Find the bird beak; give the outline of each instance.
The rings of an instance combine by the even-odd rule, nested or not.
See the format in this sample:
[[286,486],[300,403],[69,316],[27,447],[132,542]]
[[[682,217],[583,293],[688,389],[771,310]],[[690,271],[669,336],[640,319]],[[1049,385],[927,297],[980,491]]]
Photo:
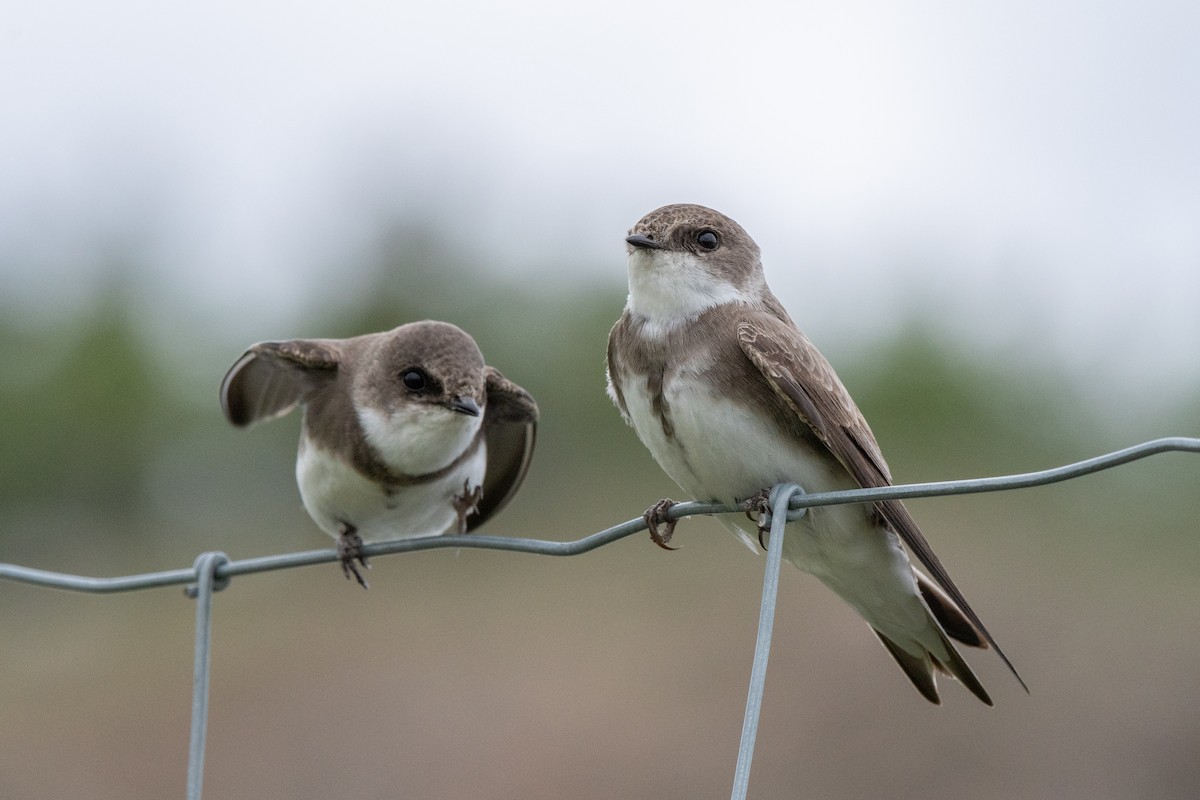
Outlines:
[[476,417],[480,416],[481,410],[478,404],[473,398],[456,396],[449,400],[447,404],[450,409],[456,412]]
[[635,234],[627,237],[625,241],[634,248],[645,249],[665,249],[666,246],[642,234]]

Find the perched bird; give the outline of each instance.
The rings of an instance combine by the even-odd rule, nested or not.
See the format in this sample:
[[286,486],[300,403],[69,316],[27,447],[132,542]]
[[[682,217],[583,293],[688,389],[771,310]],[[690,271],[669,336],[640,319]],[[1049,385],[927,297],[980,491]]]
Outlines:
[[361,549],[364,541],[472,531],[505,505],[517,491],[528,469],[534,444],[538,407],[529,393],[486,364],[476,342],[460,328],[444,322],[422,320],[388,331],[344,339],[303,339],[255,344],[232,365],[221,385],[220,398],[227,419],[238,427],[285,415],[299,405],[305,409],[295,474],[305,508],[318,526],[336,539],[344,573],[367,587],[355,563],[368,566]]
[[[739,224],[717,211],[698,205],[669,205],[650,212],[627,235],[629,294],[623,313],[609,334],[607,357],[608,393],[660,466],[684,491],[701,500],[761,507],[766,490],[780,482],[795,482],[810,493],[890,485],[891,476],[872,431],[828,362],[793,322],[766,284],[758,246]],[[902,502],[892,501],[811,508],[784,542],[784,557],[828,586],[862,616],[921,694],[933,703],[940,703],[934,675],[939,672],[954,676],[988,706],[993,701],[948,637],[975,647],[993,646],[1017,679],[1021,679],[939,561]],[[665,546],[674,524],[658,530],[672,501],[664,500],[646,511],[653,538]],[[752,545],[755,540],[727,514],[721,521]],[[914,569],[901,541],[934,579]]]

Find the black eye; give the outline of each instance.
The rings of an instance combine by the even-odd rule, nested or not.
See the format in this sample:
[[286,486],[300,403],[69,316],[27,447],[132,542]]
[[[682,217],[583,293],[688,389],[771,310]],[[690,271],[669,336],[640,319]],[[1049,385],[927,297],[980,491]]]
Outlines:
[[696,237],[696,243],[701,249],[709,251],[715,250],[719,245],[719,237],[713,230],[701,230]]
[[404,370],[401,374],[401,379],[406,389],[415,392],[419,392],[425,390],[429,384],[429,380],[427,374],[422,370],[418,368]]

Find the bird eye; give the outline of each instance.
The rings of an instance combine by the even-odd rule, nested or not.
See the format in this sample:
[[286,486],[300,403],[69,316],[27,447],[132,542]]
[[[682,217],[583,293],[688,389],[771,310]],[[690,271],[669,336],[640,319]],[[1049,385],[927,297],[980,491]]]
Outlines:
[[412,368],[405,370],[401,373],[401,379],[406,389],[410,391],[417,392],[425,390],[429,383],[427,374],[421,369]]
[[715,231],[705,229],[699,232],[696,237],[696,243],[701,249],[709,251],[715,250],[719,245],[719,238]]

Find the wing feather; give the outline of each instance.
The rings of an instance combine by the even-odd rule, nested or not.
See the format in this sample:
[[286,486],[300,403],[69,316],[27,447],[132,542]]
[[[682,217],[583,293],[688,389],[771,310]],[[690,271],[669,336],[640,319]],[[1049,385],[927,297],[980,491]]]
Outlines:
[[232,424],[241,427],[287,414],[306,399],[311,393],[335,378],[341,354],[335,343],[329,340],[291,340],[279,342],[265,342],[253,345],[231,367],[222,382],[220,396],[223,411]]
[[467,531],[472,531],[505,506],[518,490],[529,468],[534,448],[539,410],[532,396],[521,387],[507,379],[495,368],[489,366],[484,369],[487,398],[484,417],[484,434],[487,446],[487,466],[483,487],[483,496],[477,507],[477,512],[468,519]]
[[[803,334],[784,320],[764,313],[742,319],[737,328],[738,339],[743,351],[765,377],[779,397],[786,402],[863,488],[877,488],[891,485],[891,475],[873,434],[864,418],[831,366]],[[896,499],[874,503],[879,513],[962,612],[971,625],[979,631],[985,643],[991,645],[1022,686],[1029,689],[949,575],[903,504]]]

